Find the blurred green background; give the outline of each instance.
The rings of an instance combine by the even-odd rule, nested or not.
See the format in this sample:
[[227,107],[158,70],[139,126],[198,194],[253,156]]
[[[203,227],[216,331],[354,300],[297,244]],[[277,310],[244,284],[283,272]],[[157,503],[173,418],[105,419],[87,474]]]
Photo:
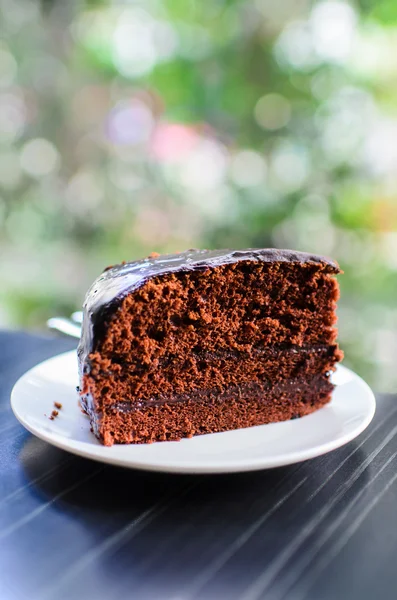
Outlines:
[[379,390],[394,390],[397,383],[397,134],[397,2],[393,0],[363,0],[359,2],[290,0],[150,0],[117,2],[0,0],[0,324],[4,327],[44,328],[48,316],[67,315],[81,306],[86,288],[106,265],[150,254],[196,247],[285,247],[327,254],[338,260],[346,273],[340,278],[342,293],[339,314],[340,342],[346,353],[345,364],[353,367]]

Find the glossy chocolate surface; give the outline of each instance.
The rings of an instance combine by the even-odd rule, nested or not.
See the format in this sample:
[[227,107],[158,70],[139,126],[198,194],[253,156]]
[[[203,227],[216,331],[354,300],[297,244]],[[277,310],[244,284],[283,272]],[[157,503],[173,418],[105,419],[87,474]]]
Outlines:
[[87,293],[84,305],[84,314],[81,338],[78,350],[80,372],[86,364],[87,356],[94,351],[104,323],[107,318],[126,295],[138,289],[152,278],[172,273],[179,273],[205,270],[242,261],[247,261],[277,263],[281,262],[322,265],[330,273],[340,273],[339,264],[327,257],[289,250],[267,249],[248,249],[244,250],[189,250],[180,254],[161,255],[154,258],[150,257],[137,261],[116,265],[105,270],[95,281]]

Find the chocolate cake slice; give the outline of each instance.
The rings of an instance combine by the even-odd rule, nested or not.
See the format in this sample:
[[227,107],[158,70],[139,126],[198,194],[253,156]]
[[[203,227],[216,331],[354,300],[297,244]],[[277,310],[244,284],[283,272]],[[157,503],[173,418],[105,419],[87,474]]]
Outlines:
[[173,440],[301,417],[325,405],[330,400],[333,387],[329,377],[342,355],[336,343],[335,312],[339,291],[335,275],[340,272],[339,265],[328,258],[287,250],[250,249],[241,251],[218,251],[192,250],[174,255],[154,256],[108,268],[94,283],[86,297],[81,341],[78,349],[81,404],[89,416],[94,433],[105,445]]

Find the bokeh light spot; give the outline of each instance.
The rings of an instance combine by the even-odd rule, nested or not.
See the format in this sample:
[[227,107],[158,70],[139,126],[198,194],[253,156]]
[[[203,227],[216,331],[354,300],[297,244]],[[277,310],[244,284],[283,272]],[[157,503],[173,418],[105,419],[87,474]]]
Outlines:
[[18,185],[20,181],[21,177],[21,172],[18,155],[16,151],[9,150],[1,153],[0,156],[0,186],[6,189],[15,189]]
[[262,127],[269,130],[276,130],[286,126],[290,119],[291,113],[290,103],[282,96],[278,94],[269,94],[260,98],[255,106],[254,113],[257,123]]
[[19,138],[22,134],[26,123],[26,109],[23,100],[19,95],[10,93],[5,93],[0,96],[0,140],[7,142],[12,142]]
[[314,48],[310,28],[307,22],[303,21],[296,21],[288,24],[281,33],[274,47],[275,56],[280,66],[287,67],[291,67],[297,70],[308,70],[317,65],[319,61]]
[[100,184],[98,173],[88,170],[81,170],[74,174],[69,183],[67,188],[68,208],[71,213],[82,216],[88,214],[92,214],[93,210],[97,209],[103,197],[103,190]]
[[154,123],[151,110],[143,103],[135,99],[128,103],[121,103],[114,108],[109,115],[107,128],[109,137],[112,142],[116,144],[125,144],[136,145],[146,142],[150,137]]
[[54,171],[58,167],[60,160],[58,152],[54,145],[46,139],[36,138],[26,143],[23,147],[20,156],[20,163],[23,170],[34,177],[41,177],[49,174]]
[[0,87],[5,87],[10,86],[13,82],[16,76],[17,72],[17,64],[15,59],[11,53],[4,48],[0,46]]
[[209,139],[203,139],[196,145],[194,149],[186,158],[181,170],[180,178],[182,183],[187,187],[191,189],[203,191],[209,191],[219,186],[223,181],[225,177],[227,165],[227,156],[223,147],[219,142]]
[[263,157],[258,153],[247,149],[236,154],[231,161],[231,178],[235,184],[241,187],[249,187],[259,185],[263,183],[266,176],[266,164]]
[[333,0],[318,3],[314,5],[310,19],[312,34],[313,46],[318,56],[325,60],[334,61],[344,61],[348,58],[351,51],[354,38],[356,23],[356,15],[352,6],[345,2]]
[[113,35],[113,60],[116,67],[123,76],[130,77],[139,77],[150,72],[157,62],[157,54],[153,36],[153,19],[147,12],[141,9],[127,9],[121,13],[117,26]]
[[303,186],[307,179],[310,171],[310,167],[309,158],[305,149],[299,146],[292,144],[287,141],[282,141],[274,149],[271,155],[271,173],[274,178],[274,184],[281,192],[291,192],[299,189]]
[[193,128],[182,124],[174,123],[159,123],[155,130],[151,143],[151,147],[154,157],[161,162],[173,162],[181,160],[190,152],[198,141],[199,137]]

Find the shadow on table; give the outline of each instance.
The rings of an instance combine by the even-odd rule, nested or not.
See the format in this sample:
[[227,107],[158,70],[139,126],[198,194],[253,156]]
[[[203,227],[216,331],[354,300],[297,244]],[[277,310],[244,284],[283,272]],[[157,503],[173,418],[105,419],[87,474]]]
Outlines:
[[[97,511],[122,511],[137,508],[146,509],[161,498],[199,487],[201,496],[215,494],[218,502],[231,500],[231,494],[243,495],[255,491],[259,482],[265,482],[269,490],[275,487],[298,469],[299,465],[249,473],[221,475],[180,475],[127,469],[105,465],[86,459],[75,456],[49,445],[34,437],[28,437],[20,453],[20,459],[27,478],[31,483],[37,493],[46,501],[56,498],[65,508],[75,506],[93,508]],[[196,495],[188,495],[188,502],[194,504]]]
[[75,456],[49,445],[34,437],[28,437],[20,451],[20,459],[27,478],[37,493],[46,501],[54,499],[66,509],[70,507],[94,509],[98,512],[125,513],[148,509],[163,498],[164,502],[174,495],[194,510],[195,505],[202,505],[203,501],[217,500],[213,507],[214,511],[223,511],[228,504],[244,506],[246,511],[260,494],[260,499],[270,498],[279,499],[297,486],[296,494],[302,485],[307,496],[311,497],[316,489],[323,486],[327,475],[335,480],[334,484],[343,483],[345,471],[340,468],[343,455],[349,454],[349,468],[354,469],[364,461],[361,449],[355,449],[355,442],[349,445],[349,453],[342,449],[316,459],[295,465],[263,471],[222,475],[184,475],[139,471],[104,465],[93,461]]
[[[181,590],[201,589],[228,565],[229,598],[238,598],[239,585],[249,585],[249,578],[271,563],[278,551],[301,534],[303,524],[319,522],[321,532],[321,512],[331,499],[337,497],[347,478],[364,461],[361,449],[352,443],[349,447],[301,464],[260,472],[210,476],[191,476],[137,471],[107,466],[68,454],[34,438],[28,438],[20,454],[21,463],[35,493],[57,510],[79,523],[80,536],[90,540],[91,551],[73,559],[53,588],[55,596],[66,588],[71,597],[82,581],[88,594],[96,593],[101,584],[111,584],[116,598],[127,593],[132,583],[139,599],[152,598],[162,590],[163,598],[170,598]],[[365,485],[367,477],[365,471],[355,487]],[[306,534],[301,543],[307,543]]]

